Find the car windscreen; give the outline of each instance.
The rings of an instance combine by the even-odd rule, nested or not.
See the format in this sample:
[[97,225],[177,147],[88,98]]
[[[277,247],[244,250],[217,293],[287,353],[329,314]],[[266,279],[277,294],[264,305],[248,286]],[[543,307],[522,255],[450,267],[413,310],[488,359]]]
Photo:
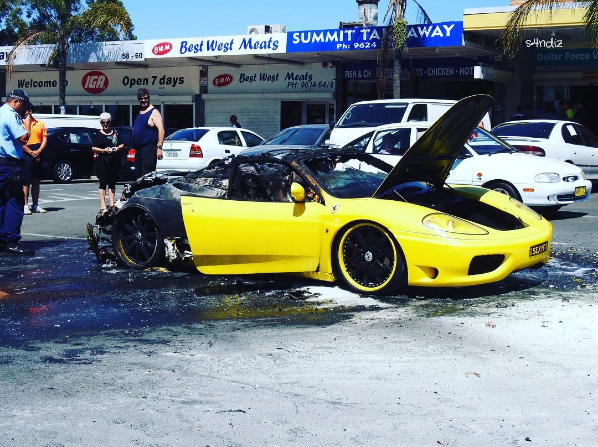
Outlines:
[[503,137],[513,137],[517,136],[548,139],[556,123],[542,122],[529,122],[527,123],[509,123],[498,126],[491,130],[491,133],[496,136]]
[[503,141],[497,138],[488,132],[480,128],[476,128],[473,132],[467,143],[478,155],[488,155],[500,152],[510,152],[517,150]]
[[315,157],[304,161],[304,165],[310,172],[321,187],[333,196],[340,198],[360,198],[371,197],[393,167],[368,155],[363,156],[341,156]]
[[375,103],[373,104],[356,104],[350,107],[335,127],[339,128],[374,127],[386,124],[402,122],[403,117],[407,108],[407,103]]
[[317,143],[319,136],[327,129],[321,128],[304,127],[306,128],[289,128],[282,131],[271,137],[262,144],[270,145],[314,145]]
[[182,129],[172,134],[166,138],[166,140],[173,141],[191,141],[196,142],[200,140],[208,131],[208,129]]

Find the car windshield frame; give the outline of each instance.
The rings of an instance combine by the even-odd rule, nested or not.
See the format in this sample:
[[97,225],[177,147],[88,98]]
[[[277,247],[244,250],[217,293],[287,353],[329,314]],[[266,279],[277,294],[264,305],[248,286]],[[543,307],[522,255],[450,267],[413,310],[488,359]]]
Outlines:
[[348,109],[336,125],[335,128],[348,128],[371,127],[376,127],[387,124],[402,122],[408,107],[409,103],[405,102],[390,102],[386,103],[374,103],[354,104]]
[[[198,141],[209,132],[209,129],[189,128],[185,129],[182,129],[175,132],[168,136],[165,140],[170,141],[198,142]],[[189,139],[189,136],[191,136],[196,139]]]
[[363,154],[355,152],[348,154],[339,154],[316,156],[301,160],[301,165],[321,188],[328,194],[334,197],[344,199],[371,198],[391,170],[393,166],[369,154]]
[[476,155],[491,155],[503,152],[519,152],[517,149],[484,129],[480,128],[475,128],[471,137],[466,144]]
[[[261,144],[266,145],[286,145],[309,146],[315,146],[324,132],[328,131],[328,127],[311,127],[307,126],[305,127],[293,127],[284,129],[267,139]],[[308,142],[296,141],[299,137],[303,138],[304,134],[308,136]]]
[[542,139],[549,139],[551,134],[555,128],[557,123],[555,122],[536,121],[532,122],[523,122],[505,123],[495,127],[491,131],[492,135],[499,137],[522,137]]

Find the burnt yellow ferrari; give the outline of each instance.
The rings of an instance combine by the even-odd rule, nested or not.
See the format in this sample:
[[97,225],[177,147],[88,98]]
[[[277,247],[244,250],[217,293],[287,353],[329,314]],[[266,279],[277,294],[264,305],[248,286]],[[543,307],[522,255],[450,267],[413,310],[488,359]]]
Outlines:
[[160,264],[192,263],[199,272],[210,275],[290,273],[326,281],[339,281],[349,288],[362,293],[393,293],[407,286],[458,287],[499,281],[515,271],[548,263],[552,231],[550,223],[528,207],[504,194],[473,186],[447,186],[445,182],[461,148],[492,103],[492,97],[478,95],[461,100],[427,131],[394,167],[353,146],[338,150],[301,149],[273,146],[253,149],[202,170],[182,176],[177,173],[148,175],[127,186],[123,200],[88,226],[88,237],[92,248],[102,261],[111,256],[124,266],[145,268]]

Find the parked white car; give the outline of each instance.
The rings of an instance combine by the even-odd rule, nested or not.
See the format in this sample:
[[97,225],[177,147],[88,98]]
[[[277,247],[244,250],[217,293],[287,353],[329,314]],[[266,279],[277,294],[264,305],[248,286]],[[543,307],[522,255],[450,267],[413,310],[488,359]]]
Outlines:
[[412,99],[394,99],[363,101],[352,104],[336,123],[331,133],[329,143],[329,147],[341,147],[379,126],[387,124],[420,121],[434,122],[457,102],[453,100],[429,99]]
[[219,127],[198,127],[179,130],[166,138],[163,144],[163,158],[157,162],[157,170],[162,171],[166,170],[193,171],[203,168],[214,162],[231,155],[238,155],[242,150],[259,145],[264,140],[257,133],[241,128]]
[[[577,166],[556,160],[536,157],[520,152],[482,129],[477,128],[464,146],[447,179],[446,184],[467,184],[480,186],[504,193],[532,207],[549,207],[549,211],[554,211],[567,204],[587,200],[591,191],[592,185],[590,181],[586,180],[584,172]],[[430,127],[431,123],[406,123],[402,124],[382,126],[345,146],[344,149],[360,149],[372,154],[394,166],[419,137]]]
[[492,134],[502,139],[522,151],[538,156],[556,159],[577,165],[583,169],[588,179],[598,180],[598,137],[581,124],[569,121],[547,120],[524,120],[522,121],[512,121],[501,124],[491,130]]

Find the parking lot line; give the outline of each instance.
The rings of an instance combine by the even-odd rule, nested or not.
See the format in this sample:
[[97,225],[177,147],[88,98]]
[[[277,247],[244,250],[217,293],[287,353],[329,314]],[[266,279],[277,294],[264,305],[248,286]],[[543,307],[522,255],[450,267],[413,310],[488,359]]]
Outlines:
[[30,233],[21,233],[21,235],[37,237],[51,238],[54,239],[75,240],[87,240],[87,238],[74,237],[70,237],[51,235],[42,234]]

